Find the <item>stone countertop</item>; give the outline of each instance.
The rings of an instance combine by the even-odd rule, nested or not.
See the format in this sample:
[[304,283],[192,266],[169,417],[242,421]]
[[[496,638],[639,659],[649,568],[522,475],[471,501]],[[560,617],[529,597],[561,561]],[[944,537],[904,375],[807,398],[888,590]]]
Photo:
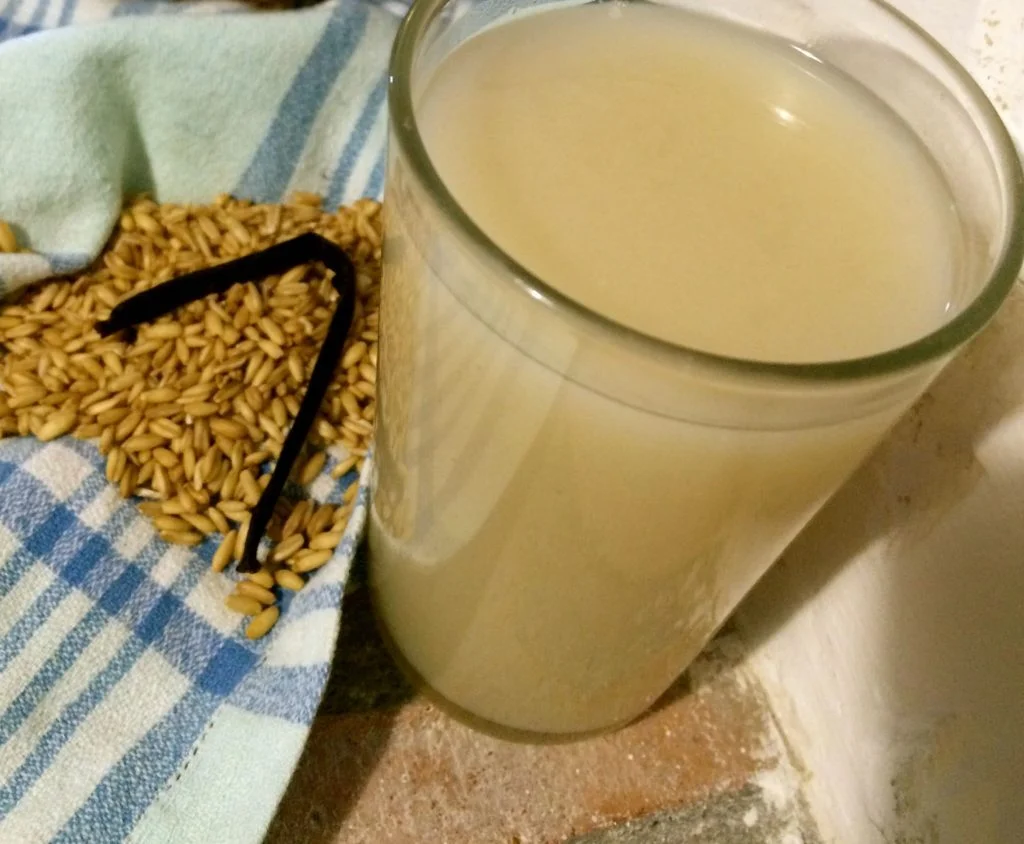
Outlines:
[[644,719],[616,733],[571,744],[533,746],[506,742],[474,731],[457,722],[414,693],[389,658],[375,629],[366,588],[358,587],[346,597],[338,649],[327,691],[304,753],[266,840],[268,844],[409,844],[425,842],[456,844],[608,844],[712,841],[721,844],[811,844],[818,841],[800,795],[800,777],[790,763],[759,688],[743,667],[743,650],[731,633],[719,637],[691,670]]

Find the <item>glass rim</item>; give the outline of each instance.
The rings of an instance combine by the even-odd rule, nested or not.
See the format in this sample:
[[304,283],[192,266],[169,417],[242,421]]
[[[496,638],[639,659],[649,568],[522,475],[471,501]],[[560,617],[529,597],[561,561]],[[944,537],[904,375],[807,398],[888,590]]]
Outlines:
[[980,121],[992,134],[992,143],[985,143],[994,164],[1008,175],[1003,192],[1009,217],[1004,229],[1002,249],[986,282],[958,314],[921,338],[889,350],[847,359],[805,362],[767,361],[719,354],[668,341],[635,329],[592,309],[548,284],[497,245],[458,203],[434,167],[419,132],[410,84],[416,47],[439,11],[452,0],[415,0],[400,26],[390,54],[388,89],[388,109],[391,135],[411,166],[412,173],[426,189],[449,223],[504,274],[512,285],[559,316],[586,323],[616,342],[632,346],[645,354],[664,357],[675,363],[698,364],[743,375],[756,375],[798,380],[841,381],[895,374],[943,357],[973,337],[995,314],[1015,283],[1024,255],[1024,169],[1013,140],[990,100],[967,70],[939,43],[915,22],[883,0],[867,0],[931,49],[964,87],[967,95],[980,112]]

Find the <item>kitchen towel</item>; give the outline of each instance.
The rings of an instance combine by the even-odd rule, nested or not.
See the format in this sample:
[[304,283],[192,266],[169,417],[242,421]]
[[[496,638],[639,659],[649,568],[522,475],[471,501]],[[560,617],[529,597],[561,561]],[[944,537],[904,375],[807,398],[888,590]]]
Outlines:
[[[366,485],[335,557],[298,593],[283,601],[281,619],[270,635],[253,643],[244,636],[244,621],[222,606],[231,582],[209,571],[213,542],[190,548],[164,544],[146,519],[105,480],[103,460],[93,444],[67,438],[48,443],[18,438],[0,440],[0,842],[148,842],[229,844],[261,840],[303,747],[328,675],[339,623],[341,597],[366,512]],[[386,60],[399,17],[381,6],[355,0],[336,0],[309,9],[258,13],[240,4],[77,0],[8,0],[0,9],[0,218],[11,224],[26,252],[0,255],[0,292],[88,265],[103,247],[125,196],[147,190],[163,201],[208,202],[220,191],[271,202],[299,189],[323,194],[329,206],[382,191]],[[335,483],[324,473],[310,490],[317,500],[335,501],[357,478],[352,473]]]

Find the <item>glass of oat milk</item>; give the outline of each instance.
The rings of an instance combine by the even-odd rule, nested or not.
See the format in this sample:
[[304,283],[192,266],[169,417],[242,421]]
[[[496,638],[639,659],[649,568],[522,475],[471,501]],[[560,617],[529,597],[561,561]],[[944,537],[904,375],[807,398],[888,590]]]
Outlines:
[[670,686],[797,533],[967,340],[989,320],[1012,284],[1022,261],[1021,168],[1005,129],[977,87],[937,44],[891,9],[873,0],[680,0],[676,2],[547,3],[530,0],[417,0],[398,37],[392,58],[376,481],[369,538],[371,580],[378,619],[401,664],[437,699],[474,724],[526,739],[565,738],[613,728],[639,716]]

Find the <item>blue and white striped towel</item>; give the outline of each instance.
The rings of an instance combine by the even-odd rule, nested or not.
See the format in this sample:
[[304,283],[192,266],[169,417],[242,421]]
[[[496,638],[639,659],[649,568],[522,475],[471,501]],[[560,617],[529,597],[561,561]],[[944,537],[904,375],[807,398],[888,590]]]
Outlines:
[[[163,544],[143,516],[105,481],[101,457],[92,445],[65,438],[45,445],[28,439],[0,440],[0,842],[157,842],[223,844],[260,841],[300,753],[326,681],[339,621],[341,596],[366,508],[365,485],[347,534],[334,559],[284,606],[281,621],[264,641],[248,642],[239,619],[221,605],[229,584],[208,570],[213,548],[184,549]],[[222,190],[272,202],[297,189],[321,192],[334,204],[382,190],[386,57],[398,18],[380,5],[344,0],[296,12],[250,13],[233,4],[88,0],[7,0],[0,8],[0,213],[34,254],[0,255],[0,291],[87,264],[102,248],[124,194],[148,189],[166,201],[204,201]],[[333,500],[355,477],[336,484],[324,476],[312,490],[317,498]]]

